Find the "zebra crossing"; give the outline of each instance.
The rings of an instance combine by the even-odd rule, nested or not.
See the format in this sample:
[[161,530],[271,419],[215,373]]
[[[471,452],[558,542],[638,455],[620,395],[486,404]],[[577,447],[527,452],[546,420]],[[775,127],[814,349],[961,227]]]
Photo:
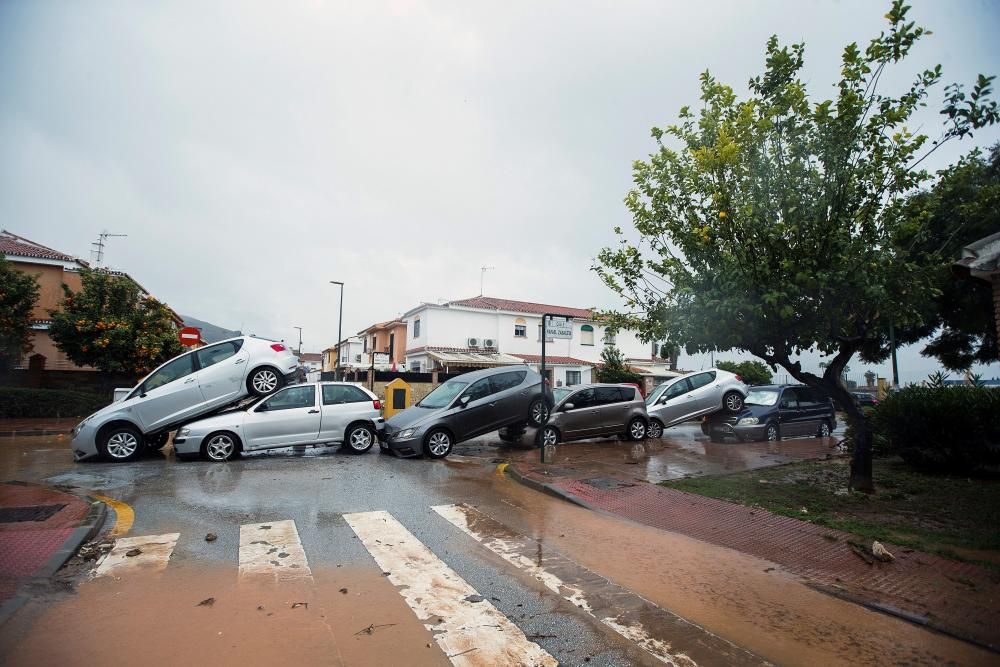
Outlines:
[[[429,509],[474,543],[501,558],[501,562],[541,584],[542,594],[559,597],[654,660],[679,667],[691,667],[706,663],[765,664],[762,660],[719,637],[606,580],[555,551],[541,557],[540,545],[476,509],[463,505],[439,505]],[[453,665],[558,665],[558,660],[528,635],[386,510],[343,514],[344,519],[369,555]],[[282,582],[312,582],[312,572],[294,520],[283,519],[239,526],[238,578]],[[166,569],[181,534],[166,534],[120,538],[92,573],[94,577],[112,577],[123,580]]]

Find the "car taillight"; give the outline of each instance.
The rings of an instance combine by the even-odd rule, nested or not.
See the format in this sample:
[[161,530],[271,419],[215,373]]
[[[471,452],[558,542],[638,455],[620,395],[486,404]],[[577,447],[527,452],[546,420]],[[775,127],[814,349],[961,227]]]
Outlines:
[[380,400],[375,400],[374,399],[373,404],[374,409],[379,410],[381,409],[381,404]]
[[742,383],[743,382],[743,378],[739,375],[738,374],[735,376],[737,381]]
[[270,346],[273,351],[277,352],[281,352],[286,350],[287,349],[285,345],[279,343],[275,343]]

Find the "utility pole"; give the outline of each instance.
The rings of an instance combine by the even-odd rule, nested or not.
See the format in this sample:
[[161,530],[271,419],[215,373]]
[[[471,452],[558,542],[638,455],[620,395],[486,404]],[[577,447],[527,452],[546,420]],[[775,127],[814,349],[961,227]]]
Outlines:
[[495,270],[496,267],[492,266],[482,266],[481,269],[481,285],[480,296],[484,296],[484,284],[486,272],[488,270]]
[[96,266],[100,267],[103,261],[104,253],[104,249],[106,244],[106,240],[111,237],[127,237],[127,234],[119,234],[109,233],[106,229],[99,234],[99,241],[91,244],[97,249],[91,251],[92,256],[94,256]]
[[898,370],[895,338],[894,333],[894,327],[892,323],[890,323],[889,330],[889,334],[891,353],[891,359],[893,382],[893,387],[898,389],[899,385]]
[[331,284],[335,284],[340,286],[340,298],[338,322],[337,353],[337,359],[335,369],[335,381],[339,381],[341,379],[340,374],[340,362],[342,354],[341,346],[342,324],[343,292],[344,294],[344,283],[339,281],[330,281]]
[[297,329],[299,333],[299,340],[297,354],[300,355],[302,354],[302,327],[297,326],[293,326],[293,328]]

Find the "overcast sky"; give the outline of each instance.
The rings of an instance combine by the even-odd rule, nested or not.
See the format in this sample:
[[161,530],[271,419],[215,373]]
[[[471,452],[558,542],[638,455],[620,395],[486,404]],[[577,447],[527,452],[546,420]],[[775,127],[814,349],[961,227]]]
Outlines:
[[[396,316],[420,302],[477,296],[484,265],[487,295],[583,307],[618,305],[589,268],[599,248],[614,241],[612,227],[631,223],[622,200],[631,183],[630,163],[653,150],[650,127],[672,123],[680,106],[697,102],[699,73],[707,69],[742,93],[749,78],[762,70],[764,42],[774,33],[784,42],[806,41],[807,77],[813,97],[832,96],[841,48],[853,40],[863,44],[884,27],[888,2],[503,2],[147,2],[4,0],[0,13],[0,227],[85,259],[101,229],[129,236],[109,240],[107,263],[130,274],[179,312],[247,332],[295,340],[302,325],[306,351],[320,350],[336,340],[338,291],[328,280],[345,281],[344,334]],[[912,17],[933,31],[892,84],[908,81],[919,68],[942,62],[946,81],[971,82],[979,72],[1000,73],[1000,6],[987,1],[916,2]],[[903,380],[923,378],[935,365],[908,350]],[[932,167],[942,167],[975,145],[969,140],[944,152]],[[922,117],[927,132],[938,134],[939,117],[930,112]],[[975,144],[995,143],[1000,132],[978,134]],[[929,103],[939,105],[944,91],[938,89]]]

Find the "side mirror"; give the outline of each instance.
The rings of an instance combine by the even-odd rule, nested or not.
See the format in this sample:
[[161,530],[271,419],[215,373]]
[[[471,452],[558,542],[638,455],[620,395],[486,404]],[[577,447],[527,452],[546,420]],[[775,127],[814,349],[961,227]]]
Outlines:
[[268,405],[265,401],[264,403],[257,407],[256,411],[259,412],[264,412],[269,410]]
[[469,402],[470,402],[471,398],[471,396],[467,395],[463,395],[459,400],[459,402],[462,407],[466,407]]
[[563,410],[573,410],[576,406],[572,403],[567,403],[563,405]]

